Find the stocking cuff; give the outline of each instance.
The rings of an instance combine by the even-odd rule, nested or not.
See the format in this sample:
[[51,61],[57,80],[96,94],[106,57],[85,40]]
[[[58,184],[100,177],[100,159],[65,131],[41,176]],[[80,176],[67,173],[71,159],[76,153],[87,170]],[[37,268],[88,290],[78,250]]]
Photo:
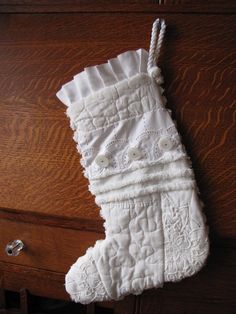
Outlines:
[[67,107],[66,113],[70,120],[71,128],[74,130],[90,132],[113,124],[118,121],[128,119],[162,106],[166,99],[162,96],[163,90],[160,86],[157,88],[155,81],[147,72],[147,61],[148,53],[143,48],[136,51],[128,51],[119,55],[115,58],[108,60],[108,62],[100,65],[87,68],[82,72],[75,76],[73,80],[62,86],[56,95]]
[[78,102],[87,97],[106,87],[113,85],[123,80],[131,77],[139,73],[147,73],[148,52],[142,48],[135,51],[129,51],[119,54],[117,57],[109,59],[106,63],[98,65],[87,67],[83,71],[78,74],[74,76],[73,80],[63,85],[56,95],[66,106],[70,106],[73,102]]

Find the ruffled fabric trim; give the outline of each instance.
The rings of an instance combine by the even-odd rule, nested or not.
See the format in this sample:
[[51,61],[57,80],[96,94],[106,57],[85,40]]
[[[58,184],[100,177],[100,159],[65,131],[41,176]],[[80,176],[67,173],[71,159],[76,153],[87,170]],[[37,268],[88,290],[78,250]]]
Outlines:
[[161,165],[160,164],[156,164],[144,168],[140,168],[131,172],[125,173],[125,175],[119,174],[102,179],[98,180],[91,180],[91,184],[89,185],[89,189],[92,194],[96,195],[114,190],[121,188],[127,187],[127,186],[139,183],[144,183],[155,179],[159,182],[163,180],[170,180],[176,178],[194,178],[194,174],[192,169],[187,166],[187,160],[178,160],[173,163],[169,163]]
[[195,180],[185,179],[185,181],[180,181],[182,180],[178,178],[171,181],[172,182],[164,181],[160,183],[151,182],[149,186],[145,187],[144,188],[144,184],[134,184],[129,190],[128,188],[115,190],[110,193],[99,194],[95,199],[96,204],[100,206],[107,203],[114,202],[120,202],[124,200],[128,200],[137,197],[148,195],[155,193],[184,190],[196,189],[196,184]]
[[131,77],[139,73],[147,73],[147,69],[148,53],[145,49],[141,48],[134,51],[133,50],[124,52],[118,55],[114,58],[109,59],[106,63],[101,64],[84,68],[85,70],[74,76],[72,80],[62,86],[60,90],[55,94],[66,106],[70,106],[73,102],[78,102],[84,98],[89,96],[104,88],[115,84],[123,80]]

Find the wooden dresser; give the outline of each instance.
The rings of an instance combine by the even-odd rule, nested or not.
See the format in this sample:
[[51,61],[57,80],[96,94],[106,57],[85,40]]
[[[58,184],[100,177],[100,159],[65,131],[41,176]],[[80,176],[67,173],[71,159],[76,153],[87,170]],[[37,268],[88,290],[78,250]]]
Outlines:
[[[168,101],[168,107],[172,110],[188,152],[192,159],[210,230],[211,252],[207,265],[198,275],[175,284],[166,284],[162,289],[146,291],[138,297],[130,296],[119,302],[109,302],[82,307],[85,313],[105,313],[128,314],[185,314],[236,314],[236,228],[235,175],[235,115],[236,5],[235,1],[137,1],[32,1],[16,1],[0,1],[0,181],[0,281],[2,313],[8,313],[5,303],[5,291],[17,291],[21,296],[21,313],[30,313],[28,301],[31,295],[64,300],[70,300],[64,289],[64,276],[70,266],[98,239],[104,238],[103,221],[87,187],[88,182],[83,175],[68,119],[65,114],[65,108],[55,95],[61,85],[68,81],[85,67],[101,63],[125,51],[142,47],[148,49],[152,23],[156,17],[165,18],[168,26],[160,62],[165,80],[164,88]],[[25,246],[18,256],[8,256],[5,251],[7,244],[16,239],[22,240]]]

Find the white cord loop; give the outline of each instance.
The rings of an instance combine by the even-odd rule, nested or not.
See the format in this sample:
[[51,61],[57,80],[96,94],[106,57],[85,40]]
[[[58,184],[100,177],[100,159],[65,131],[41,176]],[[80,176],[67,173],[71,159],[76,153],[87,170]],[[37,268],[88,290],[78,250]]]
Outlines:
[[[164,37],[166,26],[165,21],[162,19],[156,19],[153,24],[152,29],[150,44],[148,61],[147,66],[147,70],[150,76],[154,78],[158,84],[162,84],[163,83],[163,79],[161,75],[161,71],[159,67],[157,66],[157,62]],[[158,29],[159,31],[159,37],[158,34]]]

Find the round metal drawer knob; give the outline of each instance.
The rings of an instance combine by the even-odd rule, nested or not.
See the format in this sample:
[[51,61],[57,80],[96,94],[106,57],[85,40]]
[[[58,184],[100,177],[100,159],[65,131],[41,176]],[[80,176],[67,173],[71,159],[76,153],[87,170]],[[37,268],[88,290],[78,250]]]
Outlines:
[[13,242],[7,244],[5,250],[6,254],[9,256],[18,256],[23,248],[24,248],[24,243],[20,240],[16,240],[12,241]]

